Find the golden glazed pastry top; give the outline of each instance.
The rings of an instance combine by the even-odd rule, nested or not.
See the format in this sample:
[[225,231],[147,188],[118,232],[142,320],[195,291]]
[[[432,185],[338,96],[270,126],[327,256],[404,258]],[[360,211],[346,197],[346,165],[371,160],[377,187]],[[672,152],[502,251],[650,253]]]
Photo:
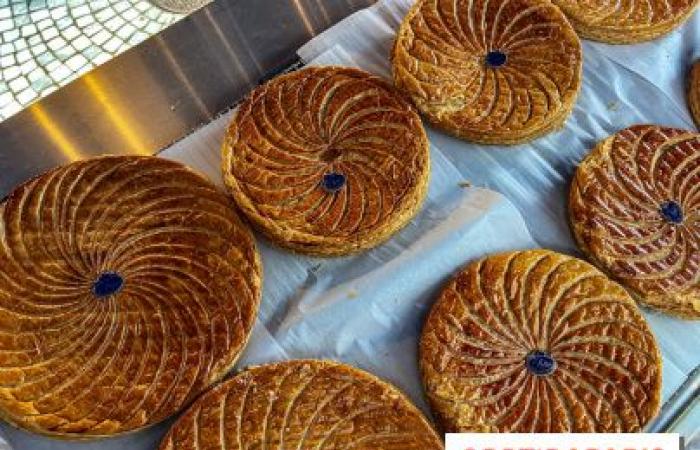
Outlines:
[[154,157],[101,157],[56,168],[17,188],[0,211],[0,416],[16,426],[55,437],[82,438],[113,435],[147,427],[176,413],[232,367],[247,340],[256,316],[261,288],[261,268],[252,236],[233,210],[229,200],[205,179],[178,163]]
[[693,132],[650,125],[640,125],[623,130],[600,143],[579,166],[571,188],[569,211],[573,232],[579,245],[592,261],[624,285],[643,304],[681,317],[700,318],[700,135]]
[[553,3],[560,7],[570,19],[574,27],[582,37],[615,44],[627,44],[651,40],[664,35],[683,23],[693,12],[698,4],[698,0],[630,0],[623,2],[612,2],[605,0],[553,0]]
[[201,397],[174,425],[160,446],[160,450],[236,450],[259,449],[390,450],[440,450],[444,448],[441,439],[420,412],[397,389],[369,374],[352,367],[332,362],[304,360],[286,362],[254,368],[241,373]]
[[370,248],[387,239],[410,220],[420,208],[426,193],[429,176],[429,144],[419,117],[410,104],[391,86],[379,78],[355,69],[328,67],[305,69],[279,77],[253,91],[239,108],[228,131],[223,147],[223,169],[225,181],[237,204],[256,226],[278,244],[302,252],[321,255],[341,255]]
[[688,81],[689,84],[688,89],[688,101],[692,116],[698,128],[700,128],[700,59],[693,64]]
[[473,0],[418,0],[409,12],[399,30],[392,56],[395,84],[412,96],[415,103],[431,122],[450,133],[470,141],[495,144],[513,144],[528,141],[562,126],[572,110],[581,85],[582,67],[582,51],[579,39],[562,12],[548,0],[513,0],[503,1]]
[[625,290],[586,262],[549,251],[533,250],[491,256],[470,265],[445,287],[427,320],[420,343],[420,362],[426,392],[437,418],[447,432],[638,432],[658,412],[661,392],[661,356],[653,335],[635,303]]

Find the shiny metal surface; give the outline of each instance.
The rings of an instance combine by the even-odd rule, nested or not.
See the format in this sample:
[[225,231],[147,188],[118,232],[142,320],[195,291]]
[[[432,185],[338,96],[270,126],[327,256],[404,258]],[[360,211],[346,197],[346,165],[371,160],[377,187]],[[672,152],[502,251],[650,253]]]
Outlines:
[[152,154],[179,139],[233,105],[264,77],[294,61],[296,49],[313,36],[354,11],[372,4],[374,0],[218,0],[201,9],[152,38],[75,81],[53,94],[0,124],[0,198],[4,197],[17,185],[49,168],[69,161],[102,154]]
[[[684,383],[663,406],[658,416],[646,427],[645,431],[657,433],[674,431],[674,427],[678,421],[682,419],[683,415],[690,411],[693,405],[700,397],[700,366],[692,371]],[[697,425],[700,429],[700,424]]]

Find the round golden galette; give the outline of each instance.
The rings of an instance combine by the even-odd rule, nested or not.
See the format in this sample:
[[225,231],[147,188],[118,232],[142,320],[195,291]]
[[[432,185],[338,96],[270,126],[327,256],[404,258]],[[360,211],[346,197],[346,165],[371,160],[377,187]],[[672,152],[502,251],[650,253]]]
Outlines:
[[56,437],[81,438],[114,435],[143,428],[175,414],[229,370],[240,354],[253,327],[261,291],[261,268],[252,235],[233,210],[231,202],[210,183],[179,163],[152,157],[123,156],[92,159],[54,169],[15,189],[0,210],[0,415],[9,422],[27,430]]
[[628,44],[652,40],[670,32],[687,20],[697,7],[699,0],[630,0],[623,2],[611,2],[603,0],[553,0],[554,4],[560,7],[569,18],[576,31],[584,38],[615,44]]
[[162,443],[159,450],[183,450],[305,449],[344,450],[440,450],[444,448],[441,439],[429,423],[404,395],[392,386],[363,371],[333,362],[304,360],[286,362],[249,369],[232,378],[203,396],[176,422]]
[[641,125],[626,129],[601,142],[585,159],[579,167],[571,187],[569,211],[573,233],[581,249],[593,262],[626,287],[643,304],[671,314],[689,318],[700,318],[700,135],[693,132],[650,125]]
[[430,122],[450,133],[470,141],[491,144],[515,144],[531,140],[561,127],[571,112],[581,86],[582,66],[582,51],[579,38],[561,11],[548,0],[512,0],[506,1],[470,0],[418,0],[409,12],[399,30],[392,55],[395,84],[410,95],[417,106]]
[[626,291],[588,263],[549,251],[533,250],[491,256],[469,265],[442,291],[425,324],[420,345],[421,370],[427,395],[437,418],[447,432],[639,432],[659,410],[661,391],[661,356],[653,335],[635,303]]
[[223,171],[226,184],[239,207],[256,226],[277,244],[301,252],[325,256],[348,254],[376,246],[408,223],[421,206],[426,194],[430,169],[428,140],[417,113],[406,99],[382,79],[356,69],[327,67],[305,69],[279,77],[256,89],[240,106],[228,130],[223,147]]

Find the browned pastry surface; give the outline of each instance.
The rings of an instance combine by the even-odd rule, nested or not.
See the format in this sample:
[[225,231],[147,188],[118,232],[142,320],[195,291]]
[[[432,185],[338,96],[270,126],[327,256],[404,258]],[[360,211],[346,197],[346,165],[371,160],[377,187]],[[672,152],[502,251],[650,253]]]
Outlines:
[[491,256],[470,265],[445,287],[427,320],[420,343],[420,363],[426,392],[438,419],[447,432],[637,432],[658,412],[661,392],[661,357],[654,337],[635,303],[626,291],[592,266],[580,260],[545,250],[534,250]]
[[632,0],[616,2],[612,2],[605,0],[553,0],[553,3],[560,7],[570,19],[574,27],[582,37],[615,44],[623,44],[634,43],[651,40],[664,35],[683,23],[693,12],[698,4],[698,0]]
[[571,188],[569,210],[573,233],[580,247],[594,263],[620,282],[643,304],[677,316],[700,319],[700,135],[689,131],[646,125],[626,129],[601,142],[579,166]]
[[394,77],[397,86],[409,93],[418,107],[432,123],[457,136],[470,141],[494,144],[513,144],[531,140],[562,126],[572,110],[581,85],[582,59],[581,45],[578,37],[561,11],[547,0],[513,0],[505,1],[471,0],[419,0],[409,12],[399,30],[392,57]]
[[[410,104],[391,86],[379,78],[355,69],[328,67],[304,69],[275,79],[254,91],[240,107],[228,131],[223,147],[223,170],[226,183],[238,205],[257,227],[278,244],[302,252],[327,256],[351,253],[370,248],[387,239],[409,221],[419,209],[425,197],[429,176],[429,144],[419,117]],[[331,190],[326,178],[331,177]]]
[[163,441],[159,450],[245,450],[249,449],[398,450],[443,450],[442,441],[430,424],[402,393],[392,386],[363,371],[333,362],[302,360],[252,368],[227,381],[203,396],[178,420]]
[[100,158],[74,163],[50,171],[13,191],[1,212],[0,236],[0,415],[11,423],[34,432],[65,438],[86,438],[127,432],[151,425],[176,413],[232,367],[248,338],[258,308],[261,286],[261,267],[252,235],[235,213],[229,200],[206,180],[180,164],[160,158],[127,156]]
[[697,60],[692,67],[689,78],[688,97],[689,106],[693,117],[698,128],[700,128],[700,60]]

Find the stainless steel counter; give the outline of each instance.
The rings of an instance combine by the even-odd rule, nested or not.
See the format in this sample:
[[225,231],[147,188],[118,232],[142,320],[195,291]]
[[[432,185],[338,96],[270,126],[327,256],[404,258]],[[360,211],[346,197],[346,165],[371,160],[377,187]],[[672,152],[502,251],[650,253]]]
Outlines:
[[263,79],[294,62],[296,49],[310,38],[349,14],[374,2],[370,0],[218,0],[67,86],[0,124],[0,198],[6,196],[15,186],[47,169],[69,161],[102,154],[152,154],[184,136],[231,106]]

